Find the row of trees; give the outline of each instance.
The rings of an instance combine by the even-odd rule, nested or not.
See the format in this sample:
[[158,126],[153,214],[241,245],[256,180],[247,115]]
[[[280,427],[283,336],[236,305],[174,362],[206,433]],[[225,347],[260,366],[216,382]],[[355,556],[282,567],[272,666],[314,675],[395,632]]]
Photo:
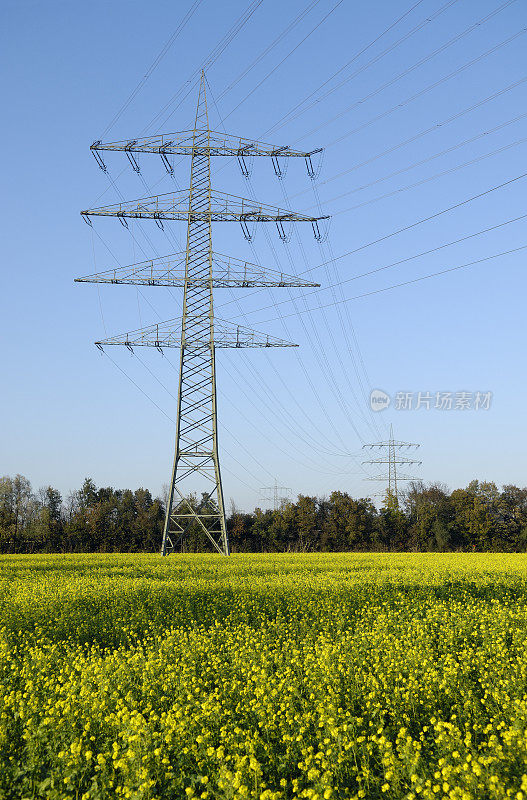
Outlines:
[[[244,513],[232,504],[228,520],[229,537],[233,552],[322,551],[426,551],[430,550],[527,551],[527,489],[509,485],[499,490],[494,483],[474,481],[465,488],[450,492],[443,486],[414,483],[399,502],[389,495],[378,510],[369,498],[354,499],[346,492],[336,491],[323,498],[299,495],[296,502],[284,502],[279,509]],[[86,479],[81,489],[70,493],[64,501],[58,491],[50,486],[33,493],[29,480],[20,475],[0,478],[0,553],[154,551],[160,547],[165,510],[165,500],[153,497],[147,489],[119,490],[97,487],[91,479]],[[207,543],[196,528],[191,528],[177,547],[186,551],[207,550]],[[205,501],[193,498],[192,502],[199,506]]]

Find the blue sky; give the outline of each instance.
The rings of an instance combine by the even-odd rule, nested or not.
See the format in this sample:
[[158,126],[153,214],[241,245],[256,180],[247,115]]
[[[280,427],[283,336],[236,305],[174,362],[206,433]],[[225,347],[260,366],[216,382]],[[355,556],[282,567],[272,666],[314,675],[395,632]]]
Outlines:
[[[230,132],[303,148],[326,147],[315,188],[301,163],[291,163],[283,182],[275,177],[269,162],[256,163],[249,182],[241,176],[236,163],[214,164],[214,185],[224,191],[313,212],[320,206],[332,217],[327,243],[315,243],[310,228],[299,226],[288,245],[280,242],[273,227],[258,231],[251,247],[237,225],[214,226],[216,250],[290,272],[305,272],[328,289],[310,296],[310,290],[217,290],[216,314],[298,343],[297,350],[221,352],[217,358],[221,449],[225,497],[248,509],[258,503],[259,488],[277,481],[296,493],[325,494],[338,487],[361,497],[383,488],[364,479],[376,469],[362,466],[362,444],[386,438],[390,422],[398,439],[421,443],[419,477],[457,487],[475,478],[525,485],[526,433],[523,423],[527,383],[524,365],[525,231],[525,208],[526,167],[527,9],[524,3],[465,0],[361,3],[264,0],[207,72],[211,125]],[[107,157],[111,181],[99,170],[88,148],[93,140],[131,138],[146,132],[184,130],[192,125],[197,91],[195,73],[248,7],[246,0],[218,4],[203,0],[128,107],[108,131],[108,126],[193,4],[120,2],[6,2],[1,33],[4,122],[2,217],[3,264],[0,300],[3,349],[1,474],[26,474],[35,487],[52,484],[65,493],[90,475],[99,486],[147,487],[157,494],[169,477],[173,450],[177,352],[111,350],[116,366],[93,347],[93,340],[180,315],[181,295],[165,289],[73,284],[75,277],[177,251],[184,236],[184,223],[174,223],[164,233],[147,221],[123,229],[115,219],[94,219],[94,233],[80,218],[79,210],[119,200],[116,188],[128,200],[173,189],[158,157],[142,158],[142,180],[131,170],[122,152]],[[372,387],[390,394],[446,391],[493,392],[490,410],[388,410],[371,414],[368,399]],[[478,264],[414,283],[405,282],[474,261]],[[189,164],[176,164],[177,185],[186,186]],[[183,85],[182,103],[170,102]],[[405,263],[362,276],[399,260]]]

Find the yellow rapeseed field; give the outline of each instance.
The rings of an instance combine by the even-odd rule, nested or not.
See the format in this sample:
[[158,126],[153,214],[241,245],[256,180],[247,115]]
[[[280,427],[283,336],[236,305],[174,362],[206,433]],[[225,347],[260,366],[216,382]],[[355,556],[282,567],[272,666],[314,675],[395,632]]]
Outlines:
[[511,798],[527,800],[527,556],[520,554],[323,554],[299,555],[172,556],[165,560],[153,555],[6,556],[0,557],[0,797],[93,800],[98,798],[240,800],[394,798],[460,800]]

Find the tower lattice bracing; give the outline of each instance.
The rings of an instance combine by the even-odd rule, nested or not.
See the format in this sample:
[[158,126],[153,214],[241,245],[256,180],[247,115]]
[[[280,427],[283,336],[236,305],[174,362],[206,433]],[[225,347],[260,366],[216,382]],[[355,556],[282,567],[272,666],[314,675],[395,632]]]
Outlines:
[[[188,523],[195,519],[215,547],[228,556],[229,547],[225,518],[224,501],[218,452],[212,270],[211,180],[210,159],[210,136],[204,82],[201,83],[193,137],[189,199],[180,359],[180,368],[175,455],[170,484],[162,547],[163,555],[167,552],[172,533],[183,534]],[[202,477],[207,504],[198,514],[189,501],[185,486],[192,482],[197,472]]]
[[193,131],[104,144],[98,141],[91,148],[101,169],[107,170],[101,151],[124,151],[136,173],[141,169],[134,154],[157,153],[170,173],[173,169],[169,155],[189,155],[191,161],[189,190],[125,202],[81,212],[90,225],[92,216],[115,216],[126,225],[126,218],[154,219],[159,225],[164,220],[185,220],[187,224],[186,252],[125,267],[118,267],[76,280],[84,282],[165,286],[181,286],[183,290],[183,308],[181,317],[97,342],[97,346],[126,345],[130,350],[137,346],[180,347],[180,360],[175,450],[161,551],[166,556],[191,526],[199,529],[219,553],[229,554],[218,446],[215,355],[219,347],[290,347],[296,345],[227,321],[214,319],[213,288],[269,286],[319,286],[312,283],[214,252],[212,245],[212,222],[238,221],[247,237],[251,222],[275,222],[282,237],[285,222],[311,222],[315,235],[319,237],[318,218],[297,213],[211,190],[211,156],[236,157],[243,173],[247,174],[246,159],[252,156],[269,156],[279,176],[279,158],[305,158],[309,176],[314,177],[311,157],[315,151],[303,152],[210,131],[204,77],[202,73]]

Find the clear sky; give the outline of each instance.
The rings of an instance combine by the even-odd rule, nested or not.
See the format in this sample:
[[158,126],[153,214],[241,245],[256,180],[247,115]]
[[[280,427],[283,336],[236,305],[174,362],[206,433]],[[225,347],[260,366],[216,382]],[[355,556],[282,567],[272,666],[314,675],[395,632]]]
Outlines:
[[[216,315],[298,343],[299,349],[221,351],[217,358],[221,454],[225,497],[248,509],[259,503],[259,489],[276,481],[296,493],[323,495],[338,487],[361,497],[383,488],[364,479],[382,470],[361,465],[364,444],[385,439],[391,422],[397,439],[420,443],[422,464],[411,471],[423,479],[461,487],[474,478],[525,485],[525,405],[527,394],[525,355],[526,222],[527,152],[527,6],[523,0],[380,0],[376,3],[329,0],[157,2],[34,2],[3,0],[0,55],[3,88],[2,229],[3,260],[0,305],[2,356],[0,474],[23,473],[37,486],[52,484],[66,494],[90,475],[98,485],[160,490],[169,477],[173,452],[177,351],[110,349],[114,364],[94,347],[93,340],[180,315],[182,294],[175,290],[73,283],[73,278],[180,250],[185,224],[166,224],[164,233],[148,220],[123,228],[116,219],[95,219],[93,232],[80,218],[80,209],[170,191],[175,185],[156,156],[141,158],[142,176],[134,174],[123,153],[108,154],[109,179],[97,166],[88,148],[95,139],[117,140],[154,132],[183,130],[192,126],[197,91],[196,72],[207,63],[211,126],[237,134],[308,149],[326,148],[315,186],[300,162],[291,163],[283,181],[275,177],[269,160],[257,162],[248,181],[234,162],[214,164],[214,185],[225,191],[314,213],[320,205],[332,218],[326,243],[315,242],[310,226],[299,226],[287,245],[280,241],[273,226],[259,228],[251,247],[236,224],[215,225],[216,250],[288,272],[305,272],[325,288],[314,295],[311,289],[217,290]],[[493,392],[490,409],[434,409],[436,392],[465,392],[474,407],[477,392]],[[396,393],[430,393],[430,408],[397,409]],[[370,412],[370,389],[386,391],[392,402],[385,411]],[[189,163],[176,162],[177,186],[188,183]],[[413,283],[409,281],[471,262],[479,263]],[[248,20],[230,42],[233,26],[252,10]],[[111,125],[136,86],[135,97]]]

